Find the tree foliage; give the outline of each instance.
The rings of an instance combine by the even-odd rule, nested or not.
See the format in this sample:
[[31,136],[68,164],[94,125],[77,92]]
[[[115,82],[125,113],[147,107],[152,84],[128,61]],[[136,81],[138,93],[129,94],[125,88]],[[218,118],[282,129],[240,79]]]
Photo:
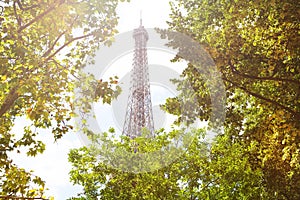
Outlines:
[[[18,195],[30,197],[41,196],[43,192],[44,183],[39,177],[35,178],[31,173],[17,167],[8,152],[25,150],[28,156],[34,156],[45,151],[45,144],[35,138],[41,129],[49,129],[52,133],[55,140],[60,138],[66,133],[73,128],[70,120],[73,115],[73,107],[72,96],[75,82],[82,82],[82,74],[78,72],[86,65],[88,56],[93,56],[96,49],[102,44],[109,45],[114,34],[116,33],[117,17],[115,10],[118,3],[118,0],[88,0],[84,1],[72,0],[41,0],[37,1],[25,0],[15,0],[11,1],[5,0],[0,3],[0,105],[0,179],[1,195]],[[109,90],[111,85],[107,82],[97,82],[94,78],[95,88],[109,91],[106,93],[95,94],[94,98],[105,97],[107,102],[113,92]],[[21,116],[25,116],[32,123],[17,132],[12,132],[12,128]],[[41,193],[31,189],[32,182],[41,187]],[[23,132],[21,138],[15,137]]]
[[[79,149],[73,149],[69,155],[69,160],[72,164],[73,168],[70,172],[71,181],[75,184],[83,185],[83,192],[78,194],[78,196],[71,199],[133,199],[212,199],[235,198],[250,198],[257,199],[265,192],[261,178],[261,171],[251,168],[249,161],[250,152],[258,149],[254,142],[247,149],[241,144],[230,145],[230,139],[226,136],[219,137],[217,143],[210,149],[202,139],[205,132],[204,130],[198,130],[197,135],[187,150],[180,155],[179,158],[169,164],[158,169],[150,170],[154,166],[149,165],[149,171],[144,173],[139,173],[127,172],[115,166],[113,166],[110,159],[97,159],[104,154],[95,154],[93,148],[84,147]],[[132,151],[132,143],[139,147],[142,146],[136,153],[137,155],[143,152],[149,152],[153,151],[153,146],[160,148],[165,147],[171,137],[170,134],[158,134],[157,137],[151,141],[151,145],[140,138],[130,139],[123,138],[122,142],[111,142],[106,136],[101,139],[106,142],[102,145],[108,146],[112,149],[120,145],[128,148],[128,151]],[[131,157],[126,161],[131,163],[135,168],[138,160]]]
[[[248,145],[255,141],[259,148],[251,154],[249,161],[252,168],[261,169],[263,182],[270,199],[299,199],[299,171],[300,129],[299,125],[300,101],[299,52],[300,48],[299,37],[299,11],[300,5],[298,1],[275,1],[253,1],[249,2],[241,1],[203,1],[180,1],[172,6],[172,20],[169,24],[172,29],[187,34],[202,45],[213,58],[218,69],[222,74],[222,78],[225,84],[227,96],[225,131],[234,143],[243,141]],[[188,71],[192,74],[193,66]],[[187,74],[187,78],[192,77]],[[202,87],[198,87],[200,92]]]
[[[217,68],[221,73],[226,89],[227,100],[226,105],[226,119],[220,134],[209,149],[197,137],[185,153],[177,161],[166,167],[153,172],[141,174],[131,174],[113,169],[89,156],[90,148],[71,151],[70,160],[74,167],[71,173],[71,180],[76,184],[84,185],[85,195],[93,192],[95,196],[106,199],[113,199],[115,194],[122,199],[235,199],[300,199],[300,153],[300,73],[299,62],[300,38],[299,34],[300,28],[300,2],[295,0],[256,0],[252,1],[230,0],[177,0],[171,4],[172,12],[169,24],[170,29],[186,34],[199,43],[212,57]],[[201,119],[210,120],[210,98],[203,80],[193,63],[189,63],[182,76],[192,84],[193,90],[191,95],[196,95],[202,105],[197,108],[195,113]],[[174,62],[184,58],[182,52],[190,52],[192,48],[177,38],[161,30],[162,35],[169,38],[173,41],[170,45],[174,45],[182,51],[174,58]],[[169,112],[181,116],[179,97],[168,99],[163,108]],[[100,176],[99,187],[87,190],[89,184],[96,185],[94,176]],[[179,88],[185,82],[176,82]],[[90,199],[87,195],[81,199]]]

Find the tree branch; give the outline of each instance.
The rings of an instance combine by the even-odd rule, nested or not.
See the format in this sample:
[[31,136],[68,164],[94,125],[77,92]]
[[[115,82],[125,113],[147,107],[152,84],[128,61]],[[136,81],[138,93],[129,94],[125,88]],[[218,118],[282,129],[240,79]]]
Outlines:
[[46,57],[45,62],[49,61],[51,58],[52,58],[63,49],[67,46],[71,44],[73,42],[77,40],[79,40],[85,38],[86,38],[93,35],[91,32],[90,34],[77,37],[73,38],[69,41],[67,42],[58,49],[52,54],[47,58]]
[[15,87],[11,89],[6,98],[0,109],[0,117],[2,117],[11,107],[18,98],[19,96],[17,92],[17,88],[18,88],[16,85]]
[[[60,63],[53,59],[50,60],[53,61],[56,66],[58,67],[59,66],[63,68],[64,69],[68,69],[66,67],[60,64]],[[80,80],[80,78],[74,74],[71,74],[72,76],[78,80]]]
[[50,53],[54,48],[59,39],[68,31],[66,30],[62,32],[56,39],[52,45],[42,56],[43,57],[45,57],[50,54]]
[[227,79],[223,77],[222,79],[225,81],[226,81],[232,84],[236,87],[257,98],[265,101],[281,108],[287,111],[293,115],[296,117],[294,118],[300,119],[300,113],[297,112],[288,107],[281,104],[274,100],[270,99],[267,98],[257,93],[249,91],[248,89],[242,86],[241,85]]
[[[19,97],[19,93],[18,95],[17,90],[18,87],[17,86],[13,88],[12,88],[6,98],[4,102],[0,108],[0,117],[2,117],[11,107],[14,103]],[[58,49],[52,54],[47,58],[45,59],[45,63],[51,59],[58,53],[67,46],[73,42],[77,40],[83,39],[84,38],[89,37],[93,35],[92,33],[89,34],[73,38]]]
[[291,82],[297,84],[299,84],[300,86],[300,81],[295,80],[291,79],[280,78],[274,77],[260,77],[254,76],[247,74],[242,73],[235,68],[230,59],[228,63],[230,67],[232,72],[236,74],[245,78],[260,80],[270,80],[274,81]]
[[20,1],[18,0],[16,2],[21,10],[24,11],[25,11],[38,7],[38,5],[34,5],[24,8]]
[[[43,57],[45,57],[49,55],[51,51],[52,51],[59,40],[68,30],[66,30],[62,32],[56,39],[51,46],[42,56]],[[78,14],[73,21],[70,25],[69,29],[70,28],[71,29],[78,18]]]
[[42,13],[26,24],[20,27],[17,32],[19,33],[31,25],[36,22],[49,13],[55,9],[55,6],[53,6],[51,7]]
[[17,13],[16,6],[16,2],[13,3],[14,14],[17,20],[17,22],[20,28],[21,24],[21,20],[18,14]]

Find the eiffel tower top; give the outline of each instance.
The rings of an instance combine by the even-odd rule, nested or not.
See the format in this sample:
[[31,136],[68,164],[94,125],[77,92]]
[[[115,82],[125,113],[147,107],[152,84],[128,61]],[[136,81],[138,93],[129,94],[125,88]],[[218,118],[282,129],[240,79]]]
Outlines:
[[138,37],[140,40],[141,36],[145,36],[144,37],[146,40],[147,42],[149,38],[148,33],[144,27],[142,23],[142,12],[141,10],[140,17],[140,26],[138,28],[134,29],[133,36],[133,37],[137,39]]

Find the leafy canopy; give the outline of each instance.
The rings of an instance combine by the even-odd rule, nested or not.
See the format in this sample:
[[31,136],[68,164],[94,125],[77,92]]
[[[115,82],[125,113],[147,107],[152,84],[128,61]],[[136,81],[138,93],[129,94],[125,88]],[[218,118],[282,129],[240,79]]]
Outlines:
[[[250,1],[232,0],[177,0],[170,3],[172,11],[170,24],[170,29],[186,34],[202,45],[212,57],[216,66],[221,73],[226,89],[227,98],[226,107],[226,119],[223,127],[223,131],[212,146],[208,149],[197,137],[183,156],[169,166],[151,173],[137,174],[126,173],[109,167],[103,163],[99,162],[90,154],[91,149],[87,148],[71,151],[70,160],[73,165],[73,169],[70,174],[73,183],[83,185],[85,194],[80,198],[85,199],[97,197],[113,199],[114,195],[126,199],[300,199],[300,153],[300,75],[299,60],[300,40],[299,36],[300,2],[295,0],[259,0]],[[187,91],[199,99],[202,104],[193,113],[200,119],[210,120],[210,96],[200,74],[195,73],[196,67],[190,62],[182,75],[186,80],[192,83],[193,91]],[[163,107],[167,112],[181,116],[179,97],[168,99]],[[181,55],[192,49],[170,35],[166,35],[175,41],[171,44],[180,45]],[[184,58],[176,56],[173,61],[177,61]],[[91,182],[98,187],[88,187]],[[100,181],[93,180],[93,177],[98,177]],[[163,141],[155,141],[160,145]],[[178,86],[185,83],[177,82]]]
[[[28,156],[34,156],[45,151],[45,144],[35,138],[41,129],[49,129],[52,133],[55,140],[60,138],[66,133],[73,128],[70,120],[73,115],[73,107],[72,96],[75,82],[81,82],[84,75],[78,72],[86,65],[88,56],[93,56],[96,49],[102,44],[110,45],[113,35],[117,33],[116,27],[118,18],[115,12],[118,0],[41,0],[37,1],[27,0],[15,0],[11,1],[5,0],[0,3],[0,108],[0,177],[1,195],[17,195],[29,197],[42,196],[44,183],[40,178],[31,176],[31,173],[17,167],[8,152],[24,150]],[[98,82],[92,77],[90,81],[97,83],[94,87],[107,91],[107,93],[100,93],[92,98],[105,97],[106,100],[111,98],[113,91],[109,89],[111,85],[106,82]],[[32,123],[17,132],[12,132],[12,128],[19,118],[23,120],[25,116]],[[40,185],[41,190],[30,190],[30,181]],[[15,136],[23,133],[20,139]]]

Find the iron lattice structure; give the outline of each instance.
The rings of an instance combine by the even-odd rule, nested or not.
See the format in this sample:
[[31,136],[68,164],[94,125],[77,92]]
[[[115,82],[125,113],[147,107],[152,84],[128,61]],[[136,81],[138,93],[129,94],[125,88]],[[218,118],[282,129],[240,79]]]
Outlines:
[[131,138],[140,137],[143,129],[148,130],[148,134],[147,137],[154,137],[154,125],[151,99],[149,77],[148,66],[147,49],[146,45],[149,38],[149,36],[146,30],[142,24],[142,20],[140,20],[140,24],[139,28],[133,30],[133,37],[135,40],[134,58],[133,63],[133,68],[131,72],[131,86],[129,95],[128,100],[126,113],[124,125],[123,130],[123,135],[129,136]]

